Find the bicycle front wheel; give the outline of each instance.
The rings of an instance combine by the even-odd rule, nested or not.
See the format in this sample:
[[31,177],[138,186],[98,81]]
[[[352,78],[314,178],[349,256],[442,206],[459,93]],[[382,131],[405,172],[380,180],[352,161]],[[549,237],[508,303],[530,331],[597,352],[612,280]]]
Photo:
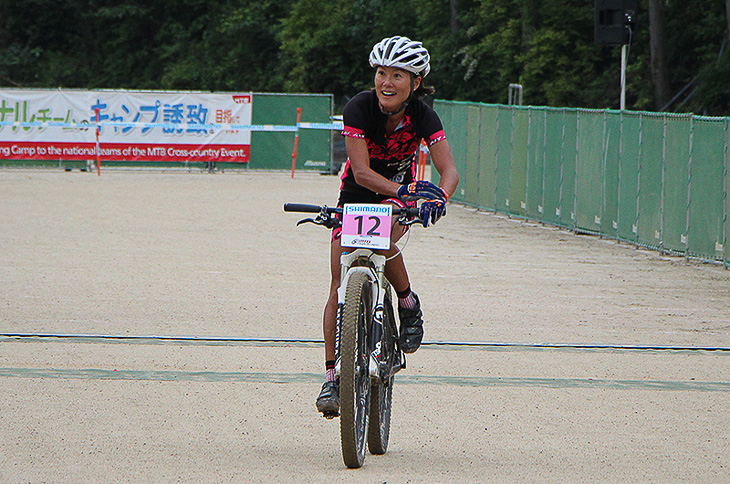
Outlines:
[[349,468],[360,468],[365,458],[370,398],[369,351],[367,342],[368,324],[372,315],[372,301],[371,282],[365,273],[357,272],[352,274],[348,281],[342,313],[340,333],[340,408],[341,415],[340,419],[342,452],[345,465]]

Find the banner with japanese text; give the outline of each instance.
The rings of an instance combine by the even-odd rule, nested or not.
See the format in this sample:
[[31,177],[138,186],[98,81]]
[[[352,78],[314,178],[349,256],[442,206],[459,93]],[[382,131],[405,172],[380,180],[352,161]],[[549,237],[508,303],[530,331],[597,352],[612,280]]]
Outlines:
[[252,107],[252,93],[212,93],[145,91],[108,91],[1,89],[0,94],[0,159],[17,160],[87,160],[99,158],[103,161],[249,162],[250,154]]

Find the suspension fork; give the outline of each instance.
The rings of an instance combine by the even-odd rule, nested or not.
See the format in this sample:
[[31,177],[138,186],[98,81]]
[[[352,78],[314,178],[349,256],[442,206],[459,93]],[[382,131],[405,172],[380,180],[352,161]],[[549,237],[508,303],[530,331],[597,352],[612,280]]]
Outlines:
[[343,312],[346,289],[350,275],[356,272],[365,272],[371,282],[370,288],[372,292],[371,299],[374,303],[372,318],[367,327],[370,344],[370,370],[371,376],[378,376],[378,363],[381,350],[382,328],[384,318],[385,280],[385,271],[386,257],[375,253],[368,249],[356,249],[350,252],[344,252],[340,258],[341,267],[340,280],[340,286],[338,290],[337,322],[335,343],[336,361],[336,369],[340,368],[340,338]]
[[381,263],[376,263],[375,268],[378,289],[376,298],[374,298],[375,304],[372,321],[370,329],[371,355],[371,369],[370,373],[373,378],[379,376],[379,372],[378,368],[382,353],[382,345],[383,326],[385,315],[385,310],[384,306],[385,300],[385,286],[386,282],[385,275],[385,262],[388,260],[383,256],[377,256],[383,259]]

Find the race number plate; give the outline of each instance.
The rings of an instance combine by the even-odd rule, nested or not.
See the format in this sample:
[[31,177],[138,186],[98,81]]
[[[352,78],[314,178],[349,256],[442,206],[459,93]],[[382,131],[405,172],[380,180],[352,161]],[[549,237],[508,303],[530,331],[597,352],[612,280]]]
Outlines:
[[392,206],[385,204],[345,204],[343,208],[343,219],[341,241],[341,246],[360,248],[383,249],[390,249]]

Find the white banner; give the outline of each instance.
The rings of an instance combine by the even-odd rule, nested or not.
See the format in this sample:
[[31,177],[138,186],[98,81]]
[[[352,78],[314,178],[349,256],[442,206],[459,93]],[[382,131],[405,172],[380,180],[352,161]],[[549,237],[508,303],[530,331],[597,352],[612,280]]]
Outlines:
[[250,151],[252,108],[252,93],[208,93],[186,92],[43,90],[4,89],[0,91],[0,159],[47,160],[81,160],[96,159],[98,150],[100,160],[129,161],[249,162]]

